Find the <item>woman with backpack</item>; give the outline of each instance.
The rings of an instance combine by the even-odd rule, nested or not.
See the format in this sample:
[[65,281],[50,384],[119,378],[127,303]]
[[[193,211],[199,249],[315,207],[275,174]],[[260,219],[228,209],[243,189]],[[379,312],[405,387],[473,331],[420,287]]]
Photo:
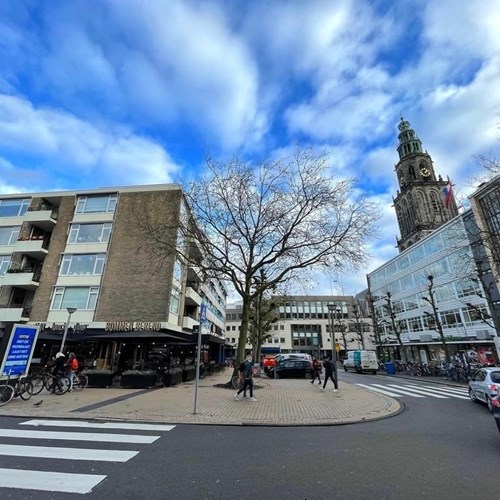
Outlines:
[[314,383],[317,377],[318,381],[318,384],[321,385],[321,380],[320,375],[322,371],[322,369],[321,364],[317,358],[313,356],[312,361],[312,377],[311,384],[315,384]]

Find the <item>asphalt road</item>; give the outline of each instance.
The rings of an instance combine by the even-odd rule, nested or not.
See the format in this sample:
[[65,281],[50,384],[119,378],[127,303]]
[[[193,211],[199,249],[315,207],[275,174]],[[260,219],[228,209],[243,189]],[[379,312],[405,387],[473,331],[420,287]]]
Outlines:
[[[168,431],[91,429],[91,436],[112,433],[159,437],[151,443],[121,443],[61,441],[0,436],[0,444],[72,447],[96,450],[96,459],[107,450],[136,450],[138,454],[122,463],[44,458],[17,457],[0,455],[0,468],[97,475],[105,476],[87,495],[1,488],[1,499],[71,499],[76,498],[107,499],[279,499],[429,499],[498,498],[497,476],[500,459],[500,437],[492,416],[485,407],[460,398],[428,396],[439,392],[425,389],[423,396],[417,388],[430,385],[425,379],[401,380],[380,376],[339,373],[341,380],[362,384],[397,385],[401,393],[410,384],[414,396],[397,396],[407,407],[399,416],[375,422],[332,427],[229,427],[180,425]],[[0,431],[26,430],[25,419],[0,418]],[[80,428],[44,428],[40,426],[28,430],[83,432]]]

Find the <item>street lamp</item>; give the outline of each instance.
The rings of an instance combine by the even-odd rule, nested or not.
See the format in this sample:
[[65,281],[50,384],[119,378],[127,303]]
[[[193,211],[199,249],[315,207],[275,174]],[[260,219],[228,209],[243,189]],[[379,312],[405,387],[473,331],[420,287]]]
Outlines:
[[68,314],[68,318],[65,325],[62,341],[60,348],[60,352],[63,352],[64,347],[66,340],[67,335],[70,321],[71,317],[72,314],[77,311],[77,308],[69,307],[67,309]]

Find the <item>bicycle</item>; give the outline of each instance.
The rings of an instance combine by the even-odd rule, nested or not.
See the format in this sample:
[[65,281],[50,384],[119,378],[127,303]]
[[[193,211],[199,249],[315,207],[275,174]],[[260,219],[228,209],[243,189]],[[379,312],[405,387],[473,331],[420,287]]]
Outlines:
[[87,387],[88,383],[88,377],[85,375],[81,373],[75,373],[74,376],[72,389],[76,391],[82,390]]
[[32,395],[31,388],[31,383],[28,378],[21,376],[15,380],[14,386],[9,384],[11,377],[9,372],[6,380],[4,385],[0,388],[0,406],[4,405],[11,401],[13,398],[20,397],[24,400],[29,400]]
[[30,377],[30,381],[32,385],[32,395],[38,395],[44,388],[50,392],[59,395],[65,394],[70,388],[70,379],[65,375],[55,375],[51,373],[47,365],[40,371],[40,372]]

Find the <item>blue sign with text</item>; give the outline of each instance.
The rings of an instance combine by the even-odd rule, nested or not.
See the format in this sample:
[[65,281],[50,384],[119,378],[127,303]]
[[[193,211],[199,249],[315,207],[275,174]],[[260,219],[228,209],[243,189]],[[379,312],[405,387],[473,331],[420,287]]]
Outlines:
[[1,375],[6,376],[17,377],[28,372],[29,367],[38,335],[39,328],[37,326],[19,325],[14,325],[5,355],[1,367]]

